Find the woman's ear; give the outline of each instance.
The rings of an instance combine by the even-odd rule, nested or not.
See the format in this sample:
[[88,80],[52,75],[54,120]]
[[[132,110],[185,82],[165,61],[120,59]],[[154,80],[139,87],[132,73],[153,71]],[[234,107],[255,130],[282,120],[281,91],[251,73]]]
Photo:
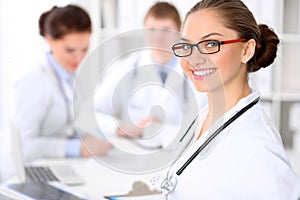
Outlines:
[[242,60],[242,63],[246,64],[253,56],[255,52],[256,42],[254,39],[250,39],[249,41],[245,42],[244,47],[243,45],[244,50],[243,48]]

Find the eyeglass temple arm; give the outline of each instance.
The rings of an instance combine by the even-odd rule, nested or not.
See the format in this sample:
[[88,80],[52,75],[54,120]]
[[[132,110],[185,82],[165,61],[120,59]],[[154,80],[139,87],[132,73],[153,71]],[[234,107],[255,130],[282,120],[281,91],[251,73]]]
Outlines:
[[222,41],[220,42],[221,46],[223,44],[227,44],[240,42],[244,42],[247,40],[245,38],[241,38],[241,39],[230,40]]

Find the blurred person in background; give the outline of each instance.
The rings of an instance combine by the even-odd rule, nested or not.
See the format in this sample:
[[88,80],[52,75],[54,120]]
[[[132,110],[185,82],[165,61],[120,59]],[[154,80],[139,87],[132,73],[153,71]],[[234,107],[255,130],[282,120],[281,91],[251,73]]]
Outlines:
[[[179,13],[175,6],[167,2],[157,2],[148,10],[144,18],[144,33],[145,48],[134,51],[113,63],[96,90],[95,97],[95,108],[97,115],[97,120],[100,128],[103,133],[109,135],[115,134],[122,137],[131,138],[140,138],[144,137],[153,138],[153,142],[159,147],[168,145],[177,134],[178,128],[186,121],[190,122],[197,114],[198,108],[206,104],[206,95],[196,91],[188,80],[180,66],[178,58],[173,55],[171,47],[174,43],[178,41],[181,22]],[[166,124],[172,125],[173,129],[166,129]],[[190,116],[187,118],[182,116],[188,113]],[[159,137],[154,138],[154,136],[160,132]],[[167,130],[161,132],[158,130]]]
[[74,119],[72,109],[74,82],[76,71],[79,65],[88,53],[90,38],[92,30],[91,25],[91,20],[88,14],[85,10],[78,6],[69,4],[63,7],[54,7],[41,15],[39,21],[40,36],[43,36],[50,48],[45,53],[45,59],[35,68],[16,82],[14,90],[14,100],[15,98],[12,120],[14,124],[20,132],[22,141],[24,156],[26,161],[31,161],[39,158],[50,157],[88,157],[92,155],[99,156],[105,155],[112,146],[100,138],[96,136],[82,132],[74,129]]

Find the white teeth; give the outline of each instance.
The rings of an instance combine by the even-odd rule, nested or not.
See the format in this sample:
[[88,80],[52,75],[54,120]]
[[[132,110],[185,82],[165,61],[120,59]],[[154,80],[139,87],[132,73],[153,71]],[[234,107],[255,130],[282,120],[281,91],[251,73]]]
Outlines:
[[194,74],[198,76],[204,76],[212,73],[216,70],[214,69],[207,69],[205,70],[193,71]]

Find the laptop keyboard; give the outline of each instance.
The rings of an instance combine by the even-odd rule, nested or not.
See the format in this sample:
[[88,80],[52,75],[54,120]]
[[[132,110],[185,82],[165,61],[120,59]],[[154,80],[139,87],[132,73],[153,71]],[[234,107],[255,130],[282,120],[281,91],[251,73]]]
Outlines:
[[53,174],[49,167],[41,166],[27,166],[26,168],[25,166],[26,181],[29,182],[44,182],[55,181],[59,181],[57,177]]

